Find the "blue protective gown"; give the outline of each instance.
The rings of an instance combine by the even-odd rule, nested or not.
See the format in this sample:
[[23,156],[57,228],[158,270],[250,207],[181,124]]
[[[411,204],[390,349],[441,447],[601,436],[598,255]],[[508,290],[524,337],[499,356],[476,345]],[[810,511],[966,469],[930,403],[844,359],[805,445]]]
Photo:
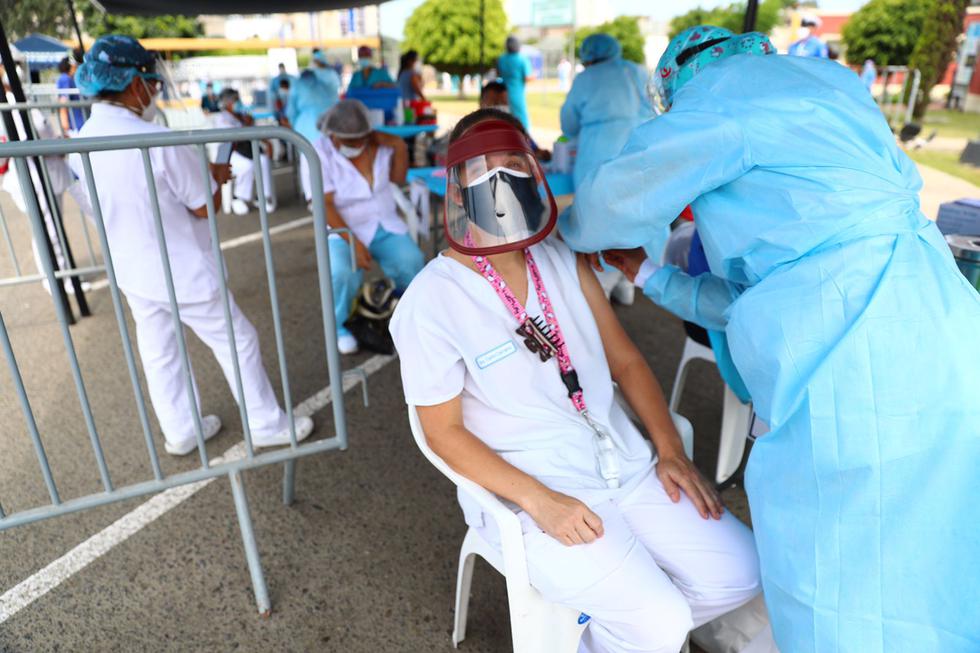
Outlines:
[[[703,281],[693,310],[731,298],[730,283],[748,287],[729,307],[726,331],[734,360],[760,415],[773,429],[754,445],[745,475],[767,601],[779,649],[794,653],[852,651],[861,653],[970,652],[980,651],[980,536],[975,507],[980,456],[980,297],[960,274],[939,231],[919,210],[920,177],[911,161],[901,152],[875,103],[854,73],[832,61],[803,57],[737,55],[709,65],[677,92],[670,112],[637,128],[620,157],[603,164],[577,191],[575,210],[562,221],[562,235],[573,248],[587,250],[641,245],[691,203],[713,275]],[[672,277],[657,273],[647,285]]]
[[289,83],[291,91],[294,88],[297,78],[285,73],[281,73],[271,78],[269,86],[269,102],[270,106],[273,105],[275,100],[278,95],[280,81],[287,80]]
[[313,67],[311,69],[326,90],[330,98],[330,106],[336,103],[339,99],[341,80],[339,75],[333,68],[327,67]]
[[587,67],[577,75],[561,109],[561,125],[564,135],[578,139],[577,156],[573,175],[576,186],[602,162],[618,154],[635,127],[653,117],[654,113],[646,93],[647,75],[645,69],[620,57],[615,57]]
[[372,67],[366,78],[363,70],[358,70],[354,72],[349,82],[348,89],[361,88],[372,88],[377,84],[386,84],[393,85],[394,81],[391,77],[387,69],[382,67]]
[[293,85],[286,108],[286,114],[292,128],[312,143],[319,139],[320,133],[317,124],[320,117],[337,102],[337,94],[333,93],[314,76],[312,77],[304,75]]
[[530,62],[527,57],[518,53],[505,53],[499,57],[497,67],[498,75],[506,86],[508,91],[509,107],[512,114],[520,120],[526,129],[531,129],[526,105],[525,88],[525,80],[531,76],[533,71]]

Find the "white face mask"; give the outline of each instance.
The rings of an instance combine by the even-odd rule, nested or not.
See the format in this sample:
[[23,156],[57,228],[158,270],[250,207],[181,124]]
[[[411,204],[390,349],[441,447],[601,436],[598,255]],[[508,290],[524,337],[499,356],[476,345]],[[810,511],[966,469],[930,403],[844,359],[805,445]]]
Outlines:
[[505,105],[494,105],[488,108],[494,109],[500,111],[504,113],[510,114],[510,109],[509,105],[503,104]]
[[413,71],[418,74],[421,74],[423,70],[423,65],[420,61],[416,61],[416,62],[413,67]]
[[802,27],[798,30],[798,34],[801,39],[805,39],[809,37],[811,33],[811,29],[808,27]]
[[158,91],[157,93],[153,93],[149,84],[141,77],[141,82],[143,83],[144,89],[150,98],[148,105],[143,105],[140,115],[141,119],[147,122],[153,122],[158,114],[158,109],[157,102],[161,93]]
[[359,147],[353,147],[341,144],[337,149],[341,155],[349,159],[353,159],[356,158],[362,154],[366,148],[366,144]]

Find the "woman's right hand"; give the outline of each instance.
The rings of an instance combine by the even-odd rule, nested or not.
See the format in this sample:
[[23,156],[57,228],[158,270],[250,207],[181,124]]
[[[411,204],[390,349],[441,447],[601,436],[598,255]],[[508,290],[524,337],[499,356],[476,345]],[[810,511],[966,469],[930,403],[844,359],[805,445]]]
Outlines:
[[602,520],[582,502],[574,498],[545,488],[525,509],[543,531],[566,546],[590,543],[603,536]]
[[367,270],[371,267],[373,259],[367,247],[360,241],[355,238],[351,238],[354,240],[356,264],[359,269]]

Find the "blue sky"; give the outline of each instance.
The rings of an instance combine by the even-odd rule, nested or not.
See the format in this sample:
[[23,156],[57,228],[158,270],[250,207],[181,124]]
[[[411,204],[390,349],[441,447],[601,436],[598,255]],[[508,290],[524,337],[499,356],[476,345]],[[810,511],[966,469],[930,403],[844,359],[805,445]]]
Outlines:
[[[650,15],[656,20],[668,20],[675,15],[683,13],[698,6],[711,7],[730,4],[733,0],[605,0],[613,6],[617,15]],[[393,0],[382,5],[382,30],[385,35],[401,39],[402,35],[402,26],[414,9],[425,0]],[[853,12],[864,4],[867,0],[820,0],[819,9],[826,11]],[[510,2],[515,11],[511,18],[513,22],[519,23],[529,19],[531,1]],[[477,0],[458,0],[462,2],[474,2]]]

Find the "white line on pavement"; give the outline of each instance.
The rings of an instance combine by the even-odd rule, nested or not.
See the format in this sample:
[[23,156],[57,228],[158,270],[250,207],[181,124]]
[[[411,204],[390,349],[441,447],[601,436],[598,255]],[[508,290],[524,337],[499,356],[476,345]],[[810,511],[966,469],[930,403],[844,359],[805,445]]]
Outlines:
[[[169,489],[156,495],[106,528],[87,539],[59,558],[6,592],[0,598],[0,625],[4,622],[133,535],[192,496],[218,478],[217,477]],[[345,393],[353,387],[364,377],[372,375],[393,360],[394,356],[376,355],[353,369],[362,372],[357,375],[345,374],[342,386]],[[297,405],[294,411],[295,416],[309,416],[330,404],[332,398],[328,386]],[[240,442],[212,461],[218,464],[241,458],[245,455],[244,442]]]
[[[240,246],[262,240],[262,230],[245,235],[229,239],[221,243],[220,248],[223,252]],[[294,220],[269,228],[269,232],[270,236],[313,224],[313,215],[308,216]],[[89,290],[99,290],[108,287],[109,283],[107,278],[103,278],[92,282]]]

